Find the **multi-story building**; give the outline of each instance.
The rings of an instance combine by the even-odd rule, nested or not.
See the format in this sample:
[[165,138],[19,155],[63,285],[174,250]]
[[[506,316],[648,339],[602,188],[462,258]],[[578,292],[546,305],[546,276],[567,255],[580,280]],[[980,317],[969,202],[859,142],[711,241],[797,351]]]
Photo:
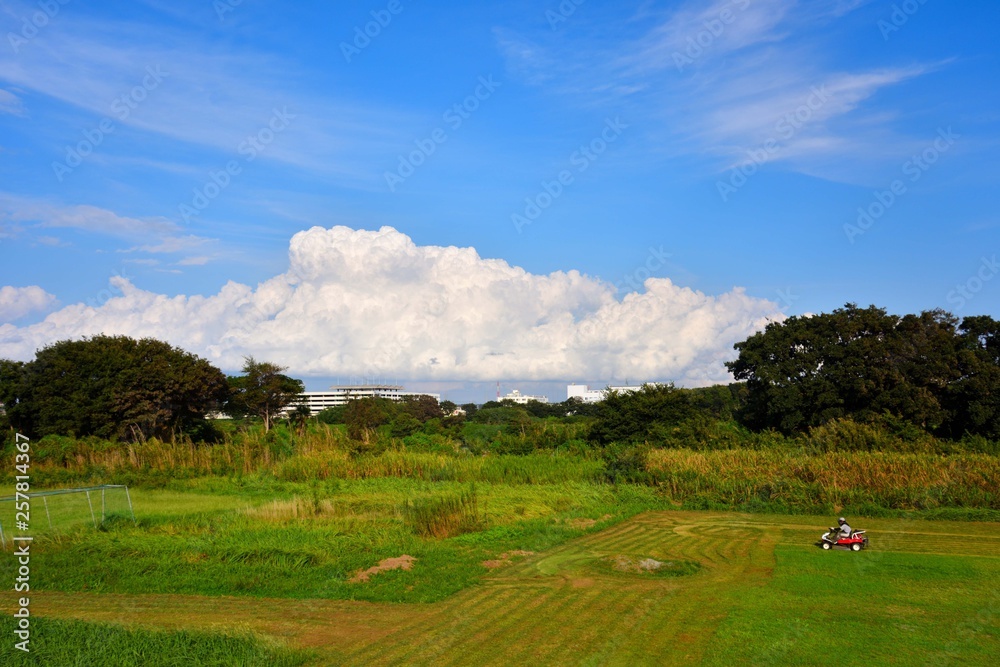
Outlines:
[[655,386],[660,383],[645,383],[640,385],[622,386],[611,386],[604,389],[593,390],[588,385],[576,384],[569,384],[567,387],[567,400],[577,398],[587,403],[593,403],[602,401],[606,396],[608,391],[613,391],[624,393],[638,391],[648,384]]
[[400,401],[407,397],[422,396],[429,396],[439,401],[441,395],[429,393],[404,391],[402,386],[381,384],[377,385],[336,385],[325,391],[302,392],[299,396],[299,400],[287,408],[286,412],[294,409],[296,405],[304,404],[310,408],[311,414],[315,415],[326,408],[344,405],[350,400],[354,400],[362,398],[383,398],[395,401]]
[[519,390],[515,389],[513,391],[503,397],[502,400],[509,400],[519,404],[525,404],[531,401],[536,401],[542,403],[548,403],[548,399],[546,396],[530,395],[522,395]]

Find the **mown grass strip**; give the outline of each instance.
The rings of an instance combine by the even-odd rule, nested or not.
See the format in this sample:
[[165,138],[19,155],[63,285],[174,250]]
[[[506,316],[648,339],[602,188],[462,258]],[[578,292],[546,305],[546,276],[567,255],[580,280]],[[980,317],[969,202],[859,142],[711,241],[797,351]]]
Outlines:
[[[237,665],[244,667],[297,667],[309,664],[314,654],[285,647],[249,633],[228,635],[187,631],[159,631],[131,628],[108,624],[35,617],[31,619],[30,652],[26,653],[7,645],[0,648],[1,663],[11,667],[44,667],[81,665],[113,665],[117,667],[219,667]],[[0,636],[12,638],[16,620],[5,614],[0,620]]]

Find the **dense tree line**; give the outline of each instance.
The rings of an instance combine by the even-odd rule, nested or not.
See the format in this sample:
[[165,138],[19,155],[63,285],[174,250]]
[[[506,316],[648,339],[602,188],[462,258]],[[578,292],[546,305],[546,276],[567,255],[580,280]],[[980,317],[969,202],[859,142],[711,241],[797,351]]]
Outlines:
[[[574,399],[558,403],[496,401],[462,406],[420,395],[397,403],[384,399],[360,399],[319,413],[318,422],[344,424],[349,438],[362,443],[401,441],[407,446],[462,447],[474,453],[593,448],[607,450],[610,470],[619,464],[638,471],[639,446],[710,448],[755,446],[799,438],[825,448],[842,445],[869,449],[933,437],[960,441],[974,436],[1000,442],[1000,323],[985,315],[960,319],[940,310],[896,317],[875,306],[863,309],[850,304],[829,314],[787,318],[737,344],[738,358],[727,364],[737,383],[685,390],[669,384],[648,385],[635,392],[610,392],[603,402],[591,404]],[[267,431],[304,388],[300,381],[283,375],[284,367],[247,357],[240,376],[228,377],[205,360],[155,339],[134,340],[123,336],[98,336],[80,341],[63,341],[40,350],[30,363],[0,360],[0,398],[10,425],[33,437],[58,434],[125,440],[168,439],[180,434],[207,440],[213,433],[206,416],[215,413],[260,420]],[[303,405],[291,410],[288,421],[302,434],[312,418]]]
[[765,330],[736,345],[739,359],[726,364],[736,379],[745,382],[746,396],[738,418],[751,429],[776,429],[785,433],[799,432],[843,417],[864,422],[883,415],[898,417],[941,437],[958,438],[967,433],[1000,439],[1000,323],[987,316],[968,317],[961,321],[949,313],[938,310],[896,317],[875,306],[863,309],[850,304],[829,314],[793,317],[767,326]]
[[498,401],[487,401],[479,409],[492,409],[504,407],[509,408],[516,408],[535,418],[560,418],[574,416],[594,416],[599,412],[594,403],[588,403],[579,398],[574,397],[558,403],[545,403],[531,399],[525,403],[518,403],[511,399],[502,399]]
[[51,434],[85,436],[91,435],[106,439],[136,440],[154,437],[169,438],[178,433],[201,435],[206,429],[206,413],[222,408],[228,397],[226,377],[207,361],[164,342],[149,338],[137,340],[123,336],[97,336],[83,340],[58,342],[38,351],[34,360],[28,363],[0,360],[0,401],[12,426],[34,438]]
[[599,405],[589,438],[596,445],[648,443],[661,446],[727,446],[731,443],[751,444],[753,433],[777,432],[787,437],[810,436],[828,446],[841,439],[844,447],[901,438],[912,442],[933,436],[955,441],[972,436],[1000,441],[1000,323],[985,315],[959,319],[941,310],[898,316],[873,306],[863,309],[851,304],[831,313],[787,318],[737,344],[738,358],[727,365],[738,382],[699,389],[679,389],[669,385],[651,385],[635,393],[613,393]]
[[268,429],[277,414],[302,391],[302,383],[281,374],[281,366],[248,358],[243,368],[244,376],[228,377],[204,359],[159,340],[100,335],[75,341],[61,341],[39,350],[31,362],[0,360],[0,402],[4,407],[3,419],[13,428],[36,439],[49,435],[93,436],[111,440],[134,441],[155,438],[166,440],[183,434],[196,440],[213,440],[217,435],[208,418],[212,413],[260,417]]

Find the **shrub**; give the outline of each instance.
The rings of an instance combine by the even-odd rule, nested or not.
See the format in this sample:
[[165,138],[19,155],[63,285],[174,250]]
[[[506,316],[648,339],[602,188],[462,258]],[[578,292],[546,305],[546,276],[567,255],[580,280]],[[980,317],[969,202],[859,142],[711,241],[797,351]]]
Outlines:
[[604,448],[603,456],[605,463],[605,478],[613,483],[646,483],[649,478],[647,468],[650,449],[648,445],[622,444],[614,443]]
[[988,454],[994,456],[1000,456],[1000,441],[994,440],[978,435],[966,435],[960,442],[960,447],[965,451],[976,453]]
[[403,442],[407,450],[418,452],[447,453],[455,453],[456,449],[456,443],[446,436],[438,434],[429,434],[422,432],[418,432],[403,438]]
[[511,425],[519,426],[528,424],[531,420],[530,414],[523,408],[511,406],[503,406],[499,407],[485,407],[476,412],[470,419],[470,421],[481,424],[488,424]]
[[802,438],[808,449],[815,452],[858,451],[930,452],[936,449],[936,439],[919,428],[901,419],[886,415],[868,422],[857,422],[847,418],[834,419],[820,426],[814,427]]
[[522,433],[514,434],[510,434],[500,433],[495,436],[489,447],[490,451],[497,454],[503,454],[524,455],[532,453],[535,448],[535,444],[531,438]]

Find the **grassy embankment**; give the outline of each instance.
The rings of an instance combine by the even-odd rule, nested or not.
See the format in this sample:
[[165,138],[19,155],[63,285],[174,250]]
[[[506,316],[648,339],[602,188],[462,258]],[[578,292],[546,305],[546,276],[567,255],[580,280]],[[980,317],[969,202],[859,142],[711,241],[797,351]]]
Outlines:
[[[388,605],[354,601],[233,598],[210,596],[44,592],[36,594],[36,611],[45,617],[123,623],[145,629],[205,629],[262,636],[257,651],[266,651],[275,637],[285,641],[286,660],[303,659],[314,665],[445,664],[729,665],[735,662],[764,665],[994,664],[1000,659],[1000,600],[995,584],[1000,576],[1000,528],[997,524],[873,519],[863,523],[872,535],[872,549],[863,553],[825,552],[811,545],[820,529],[807,517],[669,511],[648,513],[535,553],[514,558],[479,581],[437,603]],[[671,569],[668,576],[613,566],[624,558],[632,562],[652,557]],[[417,580],[428,575],[419,559],[411,571],[382,573]],[[166,653],[145,664],[178,664]],[[226,664],[255,664],[237,655]],[[146,646],[151,639],[141,632],[135,641]]]
[[[611,662],[630,655],[642,662],[638,639],[684,663],[677,647],[662,644],[662,626],[698,646],[697,659],[724,665],[727,654],[704,645],[738,647],[765,661],[808,663],[823,651],[826,626],[854,632],[889,651],[883,632],[854,626],[886,604],[905,611],[906,627],[921,630],[908,647],[952,651],[940,632],[923,633],[929,618],[947,624],[969,612],[958,599],[982,593],[977,577],[996,577],[995,562],[941,555],[899,556],[880,551],[862,581],[845,584],[863,603],[841,608],[834,593],[840,559],[816,565],[803,547],[829,521],[809,518],[793,539],[752,546],[728,528],[717,527],[708,542],[675,525],[621,522],[647,509],[686,508],[907,517],[905,528],[919,534],[933,517],[998,520],[1000,468],[997,457],[965,451],[832,451],[830,447],[685,448],[655,449],[641,457],[640,484],[608,484],[609,467],[621,462],[575,444],[518,455],[461,451],[445,438],[393,441],[383,446],[351,442],[337,428],[315,427],[303,436],[246,434],[212,446],[150,442],[134,445],[52,438],[35,443],[32,471],[36,487],[114,482],[132,484],[138,527],[117,514],[98,531],[84,524],[38,532],[32,564],[32,587],[64,602],[51,613],[81,619],[132,623],[129,613],[107,613],[127,599],[140,606],[149,596],[181,593],[242,604],[220,594],[252,599],[359,600],[434,604],[405,608],[421,622],[398,621],[410,629],[378,651],[357,638],[291,640],[295,648],[315,648],[349,662],[429,662],[467,648],[487,661],[498,656]],[[150,621],[149,628],[215,628],[229,635],[120,634],[111,641],[143,651],[181,641],[205,657],[198,664],[211,664],[212,651],[235,652],[245,664],[272,659],[295,664],[305,655],[245,634],[248,629],[273,637],[298,636],[298,631],[263,620],[252,629],[226,620],[229,613],[217,607],[213,623]],[[621,577],[593,556],[612,552],[637,557],[664,557],[698,565],[690,581],[702,581],[728,558],[757,578],[762,558],[773,575],[765,594],[724,577],[728,584],[701,588],[646,581],[619,600]],[[555,619],[595,604],[617,617],[563,618],[584,643],[570,647],[539,619],[550,609]],[[367,582],[351,582],[355,573],[402,553],[416,558],[413,569],[382,572]],[[64,636],[70,651],[97,651],[76,639],[79,629],[41,620],[38,636]],[[499,617],[526,605],[540,614],[529,618],[520,610],[498,630],[488,629],[481,607],[495,595],[500,602],[490,607]],[[623,630],[636,612],[629,603],[651,614],[635,642],[603,635]],[[996,646],[989,621],[986,642],[969,641],[953,650],[976,659]],[[440,629],[449,626],[447,646],[431,649],[414,637]],[[518,618],[538,636],[533,653],[515,639]],[[669,611],[658,599],[683,588],[692,596]],[[789,616],[765,613],[789,596],[801,598]],[[921,592],[937,587],[947,592],[943,613]],[[507,577],[508,572],[546,579],[541,591]],[[336,606],[331,613],[351,626],[357,609]],[[479,583],[496,579],[509,586],[480,593]],[[911,592],[888,591],[878,577],[888,577]],[[450,614],[468,615],[468,627],[458,633]],[[469,646],[481,636],[494,636],[500,644]],[[13,563],[4,557],[0,577],[11,579]],[[627,530],[635,539],[596,542]],[[754,530],[767,522],[761,518],[743,522]],[[577,590],[567,581],[599,582]],[[483,563],[500,560],[499,576]],[[513,550],[536,554],[502,558]],[[744,545],[729,556],[725,544]],[[898,540],[888,551],[907,551]],[[710,612],[697,621],[698,606]]]

